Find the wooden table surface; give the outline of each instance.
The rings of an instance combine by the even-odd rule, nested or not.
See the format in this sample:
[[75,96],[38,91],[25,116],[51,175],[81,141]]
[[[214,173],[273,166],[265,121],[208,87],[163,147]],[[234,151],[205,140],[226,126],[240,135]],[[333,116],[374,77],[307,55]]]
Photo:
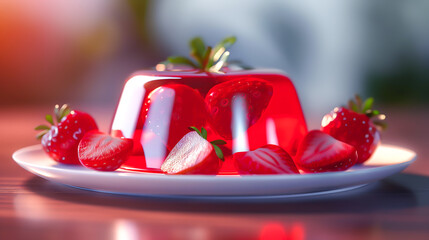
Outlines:
[[[428,123],[429,117],[429,110],[423,107],[412,109],[401,109],[393,108],[388,111],[390,128],[383,135],[383,142],[409,148],[417,152],[418,160],[402,173],[393,176],[357,190],[311,198],[249,202],[229,201],[166,199],[151,197],[136,197],[105,194],[76,189],[50,182],[29,173],[18,166],[11,158],[12,153],[22,147],[35,144],[33,127],[40,123],[49,107],[28,107],[0,108],[0,239],[113,239],[117,240],[130,239],[290,239],[298,240],[303,239],[429,239],[429,151],[427,140],[429,133]],[[90,110],[100,124],[102,130],[106,130],[113,112],[94,107]]]

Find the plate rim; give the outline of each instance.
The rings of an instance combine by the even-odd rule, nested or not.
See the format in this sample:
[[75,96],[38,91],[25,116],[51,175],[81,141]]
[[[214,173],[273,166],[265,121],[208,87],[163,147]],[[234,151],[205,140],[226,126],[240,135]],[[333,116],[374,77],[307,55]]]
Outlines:
[[[251,175],[222,175],[218,176],[204,175],[169,175],[157,173],[146,173],[126,171],[103,172],[86,169],[85,167],[76,165],[72,166],[59,164],[57,165],[42,165],[29,161],[24,161],[19,158],[20,154],[28,154],[34,151],[41,153],[43,150],[41,144],[20,148],[12,154],[13,160],[21,167],[33,174],[51,181],[60,183],[68,186],[81,188],[94,191],[101,191],[97,189],[81,186],[76,186],[62,182],[34,172],[28,169],[32,167],[44,170],[55,171],[56,173],[81,174],[91,177],[104,177],[127,178],[139,180],[150,179],[155,181],[164,182],[179,181],[184,182],[197,181],[201,184],[216,184],[229,183],[232,181],[236,184],[243,184],[256,183],[261,184],[267,181],[275,181],[273,182],[298,180],[303,181],[316,181],[319,179],[331,180],[346,175],[350,177],[369,174],[374,171],[380,171],[380,168],[386,169],[386,171],[396,169],[400,170],[382,177],[376,177],[370,180],[364,182],[360,182],[344,187],[349,187],[377,181],[394,174],[402,171],[417,159],[417,154],[413,151],[409,149],[392,145],[380,145],[380,147],[391,148],[407,152],[411,155],[409,159],[399,163],[360,169],[346,171],[304,174]],[[169,195],[167,194],[154,194],[150,193],[146,194],[138,193],[134,194],[132,193],[101,190],[103,192],[115,194],[142,195]],[[185,193],[186,196],[197,196],[199,194]],[[298,194],[296,193],[285,193],[284,195]],[[202,194],[201,196],[206,196],[211,194]],[[236,197],[241,195],[227,195]],[[218,196],[216,193],[212,196]],[[275,196],[280,194],[271,194]],[[259,197],[259,194],[254,195]]]

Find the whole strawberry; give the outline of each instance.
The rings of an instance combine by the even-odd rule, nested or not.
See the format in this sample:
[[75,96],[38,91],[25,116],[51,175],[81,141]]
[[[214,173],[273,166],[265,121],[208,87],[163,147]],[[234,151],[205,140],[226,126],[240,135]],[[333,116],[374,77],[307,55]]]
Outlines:
[[385,125],[381,120],[385,120],[385,116],[378,111],[371,109],[374,101],[373,98],[368,98],[363,102],[359,96],[355,96],[356,101],[350,100],[347,108],[345,107],[337,107],[323,118],[320,130],[343,142],[350,144],[356,148],[358,155],[357,163],[363,163],[371,157],[380,142],[380,134],[379,129],[384,129]]
[[41,143],[45,152],[53,159],[58,162],[68,164],[80,164],[78,157],[78,144],[86,132],[98,129],[97,125],[93,118],[88,114],[83,112],[72,110],[66,105],[63,105],[60,109],[59,105],[56,105],[54,111],[54,117],[48,113],[45,118],[52,126],[40,125],[35,128],[37,130],[43,130],[37,135],[37,139],[41,139]]

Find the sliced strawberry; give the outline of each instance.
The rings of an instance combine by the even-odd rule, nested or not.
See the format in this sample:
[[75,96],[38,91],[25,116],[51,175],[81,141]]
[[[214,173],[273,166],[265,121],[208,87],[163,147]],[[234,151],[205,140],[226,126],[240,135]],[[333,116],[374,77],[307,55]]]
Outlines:
[[329,135],[318,130],[314,130],[309,132],[301,142],[296,156],[295,157],[295,163],[298,168],[304,172],[309,173],[346,170],[355,164],[357,159],[357,153],[354,147],[346,143],[337,140]]
[[[355,147],[358,153],[358,158],[357,163],[362,163],[369,159],[376,149],[380,142],[380,135],[378,127],[382,128],[386,126],[379,120],[385,118],[385,116],[377,111],[371,109],[373,101],[372,97],[362,103],[358,95],[355,102],[351,100],[349,103],[349,109],[342,107],[336,108],[330,113],[324,116],[322,123],[321,130],[339,140],[349,144]],[[375,120],[371,118],[379,118]]]
[[93,118],[88,114],[83,112],[72,110],[66,105],[63,105],[60,109],[59,105],[56,105],[54,111],[54,117],[51,115],[46,115],[46,120],[53,126],[41,125],[37,126],[35,130],[42,130],[36,138],[41,139],[41,143],[45,152],[53,159],[58,162],[68,164],[79,164],[78,151],[77,151],[79,142],[86,132],[98,129],[97,125]]
[[78,154],[81,164],[88,168],[101,171],[113,171],[120,167],[122,163],[126,161],[132,150],[133,144],[133,140],[131,139],[113,137],[107,134],[97,131],[92,131],[85,134],[85,135],[80,142],[78,148]]
[[261,79],[249,77],[249,78],[238,79],[225,82],[217,85],[212,88],[206,96],[205,100],[211,119],[211,124],[218,133],[220,135],[228,140],[233,139],[232,130],[238,126],[232,126],[233,111],[239,115],[239,110],[234,108],[233,104],[238,98],[242,98],[243,104],[239,104],[238,108],[242,110],[242,114],[247,114],[242,118],[246,120],[247,128],[251,126],[257,122],[268,105],[273,93],[273,88],[269,82]]
[[255,150],[246,152],[236,152],[233,156],[235,162],[236,168],[240,174],[300,174],[294,163],[290,155],[284,150],[280,147],[276,145],[269,144]]
[[172,150],[162,165],[161,170],[169,174],[218,174],[220,167],[220,159],[223,159],[223,155],[221,149],[216,145],[225,144],[225,142],[221,140],[217,140],[210,142],[206,141],[207,133],[203,127],[201,133],[197,128],[192,128],[195,130],[186,134],[177,144]]

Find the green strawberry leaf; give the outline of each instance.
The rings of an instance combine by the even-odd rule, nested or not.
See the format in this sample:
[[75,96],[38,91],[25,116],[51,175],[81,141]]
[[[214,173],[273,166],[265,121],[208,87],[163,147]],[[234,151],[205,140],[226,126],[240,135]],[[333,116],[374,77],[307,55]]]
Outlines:
[[46,125],[40,125],[36,127],[35,130],[50,130],[50,127]]
[[66,104],[64,104],[59,111],[59,113],[58,122],[59,122],[72,111],[70,107]]
[[36,139],[40,140],[47,132],[48,134],[48,130],[43,130],[45,131],[40,132],[36,135]]
[[227,143],[223,140],[222,140],[218,139],[220,140],[216,140],[209,142],[215,145],[224,145]]
[[386,129],[387,125],[384,121],[386,117],[385,115],[380,113],[380,111],[372,109],[374,104],[374,98],[370,97],[363,101],[362,100],[358,94],[356,94],[355,97],[355,101],[351,100],[349,101],[348,105],[349,109],[350,109],[357,113],[364,114],[371,119],[371,120],[374,124],[380,131]]
[[194,51],[191,51],[190,54],[190,56],[196,60],[198,68],[203,68],[201,67],[202,65],[202,61],[203,61],[201,57],[197,55],[198,54]]
[[363,112],[367,112],[366,111],[371,109],[373,105],[374,100],[371,96],[370,98],[366,99],[364,103],[363,104]]
[[207,70],[211,67],[208,65],[212,49],[210,46],[208,46],[205,52],[205,53],[202,63],[202,69]]
[[201,136],[205,139],[207,139],[207,134],[208,134],[206,129],[203,127],[201,129]]
[[52,115],[48,114],[45,116],[46,121],[48,121],[51,125],[55,125],[54,124]]
[[356,112],[360,113],[363,113],[362,108],[362,100],[360,96],[356,94],[355,96],[357,108],[359,110]]
[[358,108],[356,104],[353,100],[349,100],[348,104],[348,108],[353,111],[356,112],[358,112]]
[[231,36],[224,39],[216,45],[213,49],[213,55],[212,57],[214,62],[218,61],[225,51],[230,47],[236,42],[236,38],[235,36]]
[[234,43],[235,45],[236,39],[236,37],[235,36],[231,36],[229,37],[228,37],[222,40],[218,45],[223,45],[224,48],[228,48],[232,46]]
[[223,161],[224,161],[224,156],[222,150],[216,145],[214,145],[212,144],[213,147],[217,156]]
[[201,137],[202,135],[202,134],[199,129],[193,126],[191,126],[188,128],[192,131],[196,131]]
[[[366,116],[370,118],[374,118],[373,117],[382,115],[384,114],[382,114],[377,110],[373,110],[369,109],[371,110],[367,110],[365,113]],[[382,120],[381,118],[380,120]]]
[[180,56],[172,56],[167,58],[167,61],[173,64],[177,64],[186,65],[196,68],[197,68],[196,64],[194,64],[191,60],[186,57]]
[[223,55],[222,55],[220,59],[214,66],[210,67],[210,69],[209,70],[213,72],[218,72],[225,64],[226,63],[229,56],[229,51],[225,51]]
[[202,63],[206,48],[203,39],[200,37],[196,37],[192,39],[191,39],[190,43],[191,53],[196,59],[198,62]]
[[54,108],[54,115],[56,118],[57,122],[60,122],[60,108],[58,104],[56,104]]
[[[181,56],[177,56],[169,57],[166,61],[159,63],[165,66],[167,66],[168,63],[174,65],[174,64],[181,65],[187,65],[192,67],[198,69],[208,72],[212,71],[217,73],[224,66],[227,64],[227,59],[230,53],[226,50],[230,47],[236,42],[236,37],[232,36],[224,39],[220,42],[213,48],[205,45],[204,40],[200,37],[195,37],[189,42],[191,59]],[[159,71],[165,70],[166,68],[162,66],[159,66]],[[241,66],[245,66],[242,63]],[[195,60],[196,62],[192,61]]]
[[380,130],[383,131],[387,128],[387,124],[381,120],[373,120],[374,125]]

